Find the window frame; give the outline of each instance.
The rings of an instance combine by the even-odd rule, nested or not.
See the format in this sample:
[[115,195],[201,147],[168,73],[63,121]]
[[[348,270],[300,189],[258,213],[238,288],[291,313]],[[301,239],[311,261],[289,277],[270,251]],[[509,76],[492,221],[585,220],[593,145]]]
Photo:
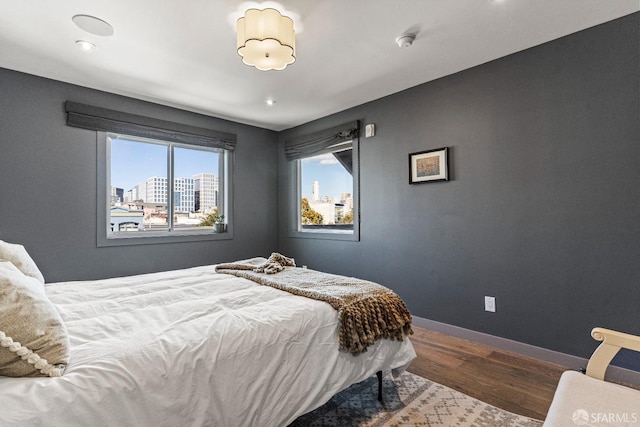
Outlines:
[[[117,132],[96,131],[97,147],[97,247],[187,242],[214,240],[228,240],[233,239],[233,151],[222,148],[210,148],[178,142],[164,141],[160,139],[140,137]],[[172,229],[173,221],[173,215],[167,215],[169,230],[155,231],[147,231],[143,233],[110,233],[108,230],[110,226],[110,176],[111,166],[110,135],[118,135],[126,139],[143,142],[148,141],[171,147],[188,148],[196,150],[219,151],[219,196],[222,206],[221,213],[225,215],[226,232],[222,233],[215,233],[211,227],[203,230],[188,230]],[[169,148],[167,171],[168,190],[167,199],[167,212],[173,212],[173,150]]]
[[[301,218],[302,214],[301,210],[302,188],[301,178],[302,174],[301,161],[305,158],[315,157],[323,152],[319,152],[297,159],[288,161],[289,165],[290,204],[289,221],[289,237],[297,238],[316,239],[350,241],[360,241],[360,186],[359,177],[360,173],[359,138],[356,137],[351,140],[353,169],[352,173],[353,183],[353,190],[352,194],[353,202],[353,229],[348,231],[342,230],[332,230],[329,228],[308,229],[303,229]],[[338,150],[324,150],[323,153],[330,153]]]

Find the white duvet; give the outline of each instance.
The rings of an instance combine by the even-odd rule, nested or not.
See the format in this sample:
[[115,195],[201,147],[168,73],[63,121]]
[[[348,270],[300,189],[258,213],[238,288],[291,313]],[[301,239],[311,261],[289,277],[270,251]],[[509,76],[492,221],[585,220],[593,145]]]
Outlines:
[[284,427],[300,415],[320,406],[339,391],[382,370],[402,371],[416,355],[408,339],[402,341],[380,340],[359,357],[338,351],[337,335],[338,314],[329,304],[297,296],[243,279],[214,272],[213,265],[174,271],[94,281],[45,284],[46,293],[59,310],[67,327],[71,343],[70,362],[63,376],[58,378],[0,378],[0,426],[237,426]]

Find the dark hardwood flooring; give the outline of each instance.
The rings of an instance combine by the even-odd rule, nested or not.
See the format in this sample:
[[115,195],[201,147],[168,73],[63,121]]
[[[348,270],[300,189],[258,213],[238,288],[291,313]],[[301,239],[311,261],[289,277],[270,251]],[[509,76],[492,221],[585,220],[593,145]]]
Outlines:
[[545,418],[554,394],[560,376],[567,368],[444,334],[426,329],[413,326],[414,334],[410,337],[418,356],[409,367],[408,371],[454,389],[505,410],[541,420]]

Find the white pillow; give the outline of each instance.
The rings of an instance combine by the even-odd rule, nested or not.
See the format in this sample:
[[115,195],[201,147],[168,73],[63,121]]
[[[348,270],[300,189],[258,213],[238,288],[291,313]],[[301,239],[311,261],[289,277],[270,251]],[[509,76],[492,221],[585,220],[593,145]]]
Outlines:
[[33,260],[22,245],[9,243],[0,240],[0,258],[11,262],[24,274],[36,279],[43,284],[45,283],[44,277]]
[[69,360],[69,341],[64,323],[56,308],[45,294],[44,287],[34,278],[24,275],[14,264],[7,261],[0,261],[0,332],[0,376],[19,377],[48,376],[52,377],[61,376]]

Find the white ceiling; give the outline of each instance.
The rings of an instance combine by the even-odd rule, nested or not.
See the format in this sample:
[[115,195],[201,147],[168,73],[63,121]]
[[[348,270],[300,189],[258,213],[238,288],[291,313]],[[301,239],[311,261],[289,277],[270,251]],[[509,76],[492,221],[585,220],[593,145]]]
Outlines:
[[[11,69],[275,130],[281,130],[394,93],[640,10],[640,0],[284,0],[280,2],[245,2],[230,0],[0,0],[0,67]],[[273,6],[295,19],[297,60],[283,71],[261,71],[243,64],[236,52],[235,21],[246,8]],[[77,14],[93,15],[114,26],[115,34],[109,37],[95,36],[77,27],[70,18]],[[406,32],[418,34],[412,47],[400,48],[395,42],[396,38]],[[80,39],[93,42],[98,48],[92,53],[82,52],[74,42]],[[269,108],[264,101],[273,97],[277,103]]]

